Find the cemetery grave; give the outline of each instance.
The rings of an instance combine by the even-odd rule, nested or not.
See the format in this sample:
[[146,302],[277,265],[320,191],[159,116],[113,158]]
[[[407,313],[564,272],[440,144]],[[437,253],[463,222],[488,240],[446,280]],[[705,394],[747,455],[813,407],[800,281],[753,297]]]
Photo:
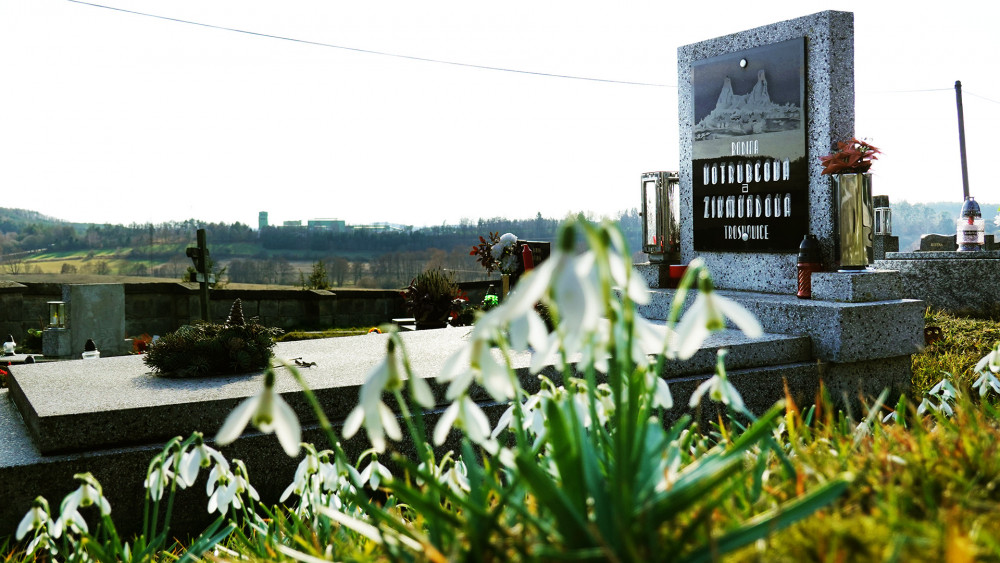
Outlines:
[[[845,12],[824,12],[682,47],[678,54],[681,148],[677,206],[679,243],[673,265],[660,259],[636,266],[653,293],[652,302],[639,308],[640,314],[661,324],[667,321],[677,289],[666,288],[670,267],[702,260],[710,268],[717,293],[742,305],[759,319],[765,335],[752,339],[731,328],[714,334],[690,360],[666,363],[662,372],[678,405],[684,405],[698,386],[713,375],[718,350],[725,347],[728,377],[753,412],[762,413],[787,393],[802,405],[816,396],[821,380],[841,404],[853,409],[888,388],[893,399],[909,391],[911,355],[924,345],[924,303],[913,297],[897,264],[944,259],[926,252],[915,258],[890,252],[872,268],[837,269],[844,257],[842,203],[816,163],[835,141],[853,137],[853,15]],[[0,529],[11,530],[38,493],[55,500],[73,488],[72,474],[90,470],[103,484],[121,522],[139,522],[147,463],[169,438],[199,430],[212,437],[233,407],[259,391],[263,374],[183,379],[154,378],[138,356],[18,366],[0,397],[0,497]],[[387,335],[374,334],[328,340],[279,343],[274,351],[278,359],[300,358],[311,366],[299,370],[335,425],[340,425],[357,402],[358,392],[368,373],[385,354]],[[245,461],[265,502],[275,502],[295,471],[298,460],[287,457],[273,437],[253,432],[222,451]],[[401,334],[416,374],[426,378],[438,373],[446,358],[465,343],[472,328],[449,328]],[[297,383],[279,368],[276,386],[304,423],[304,440],[322,442],[322,435]],[[815,235],[824,269],[811,276],[811,299],[798,298],[797,251],[805,235]],[[191,530],[205,523],[204,497],[197,491],[181,499],[180,510]],[[513,367],[528,392],[540,387],[537,378],[529,373],[530,354],[514,354]],[[473,397],[495,423],[506,407],[481,390]],[[1000,256],[988,251],[976,256],[975,267],[994,272]],[[435,387],[436,417],[447,404],[441,387]],[[355,457],[366,445],[357,437],[344,446]],[[733,127],[741,112],[757,115],[757,120]],[[945,274],[920,274],[940,284]],[[946,258],[971,263],[972,256]],[[943,262],[932,267],[955,268]]]

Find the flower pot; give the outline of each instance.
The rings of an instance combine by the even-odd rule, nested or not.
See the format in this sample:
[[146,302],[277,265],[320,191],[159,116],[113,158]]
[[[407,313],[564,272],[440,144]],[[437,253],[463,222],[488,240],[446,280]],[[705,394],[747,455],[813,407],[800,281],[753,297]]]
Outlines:
[[832,174],[832,179],[837,201],[837,226],[838,256],[839,268],[843,270],[863,270],[872,263],[874,254],[873,235],[874,215],[872,201],[871,173],[849,173],[847,174]]

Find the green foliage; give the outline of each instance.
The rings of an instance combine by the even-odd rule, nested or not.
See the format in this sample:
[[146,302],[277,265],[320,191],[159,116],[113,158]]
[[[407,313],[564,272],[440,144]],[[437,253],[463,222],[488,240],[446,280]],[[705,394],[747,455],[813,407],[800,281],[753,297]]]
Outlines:
[[313,263],[311,274],[307,277],[300,273],[301,285],[303,289],[317,289],[321,290],[331,288],[326,266],[322,260]]
[[251,319],[243,325],[204,323],[183,326],[173,333],[163,336],[150,346],[143,358],[144,362],[159,375],[170,377],[199,377],[212,375],[236,374],[265,369],[269,365],[275,338],[283,332],[278,328],[266,327]]
[[416,320],[417,324],[437,325],[444,326],[452,314],[462,307],[462,292],[454,281],[454,276],[438,268],[433,268],[424,271],[412,280],[407,288],[402,292],[407,310]]
[[[914,404],[903,399],[896,407],[899,423],[879,423],[880,413],[859,424],[834,411],[828,396],[806,412],[789,409],[780,441],[799,468],[792,479],[769,479],[764,485],[780,498],[795,498],[805,489],[847,472],[856,477],[846,493],[814,518],[806,519],[736,554],[735,560],[762,561],[955,561],[996,560],[1000,553],[1000,427],[1000,414],[992,403],[973,401],[970,392],[960,391],[951,416],[935,411],[918,416]],[[775,476],[781,467],[771,461],[770,472]]]
[[352,328],[348,329],[333,329],[321,331],[291,331],[281,335],[276,338],[276,342],[281,342],[307,340],[312,340],[341,337],[363,335],[368,333],[371,328]]

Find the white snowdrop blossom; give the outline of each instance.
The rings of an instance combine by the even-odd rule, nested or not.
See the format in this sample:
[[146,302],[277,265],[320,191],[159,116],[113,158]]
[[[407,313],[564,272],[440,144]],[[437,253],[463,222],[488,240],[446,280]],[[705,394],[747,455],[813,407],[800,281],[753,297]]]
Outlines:
[[208,512],[211,513],[217,510],[224,516],[231,506],[235,511],[243,506],[239,495],[246,494],[253,499],[259,501],[259,494],[249,482],[246,468],[241,460],[234,460],[235,470],[231,472],[220,465],[216,465],[209,475],[209,481],[207,485],[207,491],[209,495]]
[[1000,380],[997,376],[1000,371],[1000,342],[998,342],[991,351],[976,364],[974,371],[981,375],[973,384],[973,388],[978,389],[981,396],[984,396],[990,388],[996,393],[1000,394]]
[[292,493],[302,496],[312,480],[311,477],[318,474],[320,469],[320,460],[314,446],[305,442],[303,446],[306,451],[305,455],[298,465],[291,484],[285,489],[279,499],[279,502],[283,502],[289,498]]
[[987,370],[995,374],[1000,372],[1000,343],[999,341],[989,353],[977,362],[974,371],[978,373],[986,373]]
[[239,499],[237,495],[238,487],[234,474],[220,465],[216,465],[209,474],[208,481],[206,485],[206,492],[209,496],[208,509],[209,514],[217,510],[225,516],[231,504],[235,510],[240,507]]
[[700,259],[694,259],[688,267],[700,268],[698,276],[699,292],[691,306],[684,314],[670,340],[670,353],[683,360],[694,355],[711,332],[725,329],[727,317],[750,338],[759,338],[763,333],[762,327],[755,317],[744,307],[731,299],[721,296],[716,293]]
[[192,448],[183,454],[179,469],[180,476],[187,486],[193,485],[197,479],[198,472],[202,468],[209,468],[214,463],[224,465],[228,470],[229,464],[225,457],[217,450],[206,445],[201,434],[196,432],[195,437],[195,442]]
[[[528,397],[522,405],[522,411],[524,418],[524,429],[532,431],[536,436],[541,435],[544,431],[544,401],[551,397],[550,393],[547,389],[543,389],[538,392]],[[499,419],[496,427],[491,434],[491,439],[496,439],[505,429],[509,428],[514,418],[515,408],[513,404],[504,411]]]
[[451,404],[440,417],[433,432],[433,440],[435,445],[443,445],[453,425],[464,429],[467,437],[473,442],[478,444],[491,453],[495,453],[499,446],[490,436],[491,432],[488,418],[473,400],[467,396],[463,396]]
[[44,497],[38,496],[32,503],[31,507],[22,519],[19,524],[15,534],[15,538],[18,542],[24,539],[29,532],[43,530],[52,525],[49,510],[48,503]]
[[473,382],[479,383],[496,401],[505,401],[514,397],[515,391],[511,376],[503,362],[494,355],[490,339],[477,336],[473,329],[473,337],[470,343],[460,348],[445,361],[437,378],[438,382],[450,382],[445,397],[449,400],[454,400],[465,393]]
[[234,462],[236,466],[234,473],[235,481],[237,485],[237,493],[245,493],[258,502],[260,499],[259,495],[255,488],[250,484],[248,472],[244,463],[240,460],[236,459]]
[[298,455],[301,439],[301,427],[295,412],[274,389],[275,374],[272,368],[265,373],[264,387],[258,394],[245,400],[232,411],[217,434],[216,441],[220,446],[228,445],[241,435],[248,423],[252,424],[263,433],[274,433],[286,454],[293,457]]
[[[387,354],[379,364],[374,367],[367,377],[359,393],[359,402],[344,420],[343,436],[348,439],[354,436],[361,427],[365,427],[369,440],[375,450],[380,453],[385,451],[387,437],[395,441],[402,440],[402,432],[395,413],[382,401],[382,394],[386,391],[397,391],[403,387],[402,375],[403,370],[401,354],[396,348],[402,344],[397,342],[397,335],[390,335],[387,345]],[[412,374],[408,379],[411,395],[416,403],[425,408],[433,408],[435,401],[429,386],[424,379]]]
[[744,403],[740,394],[728,379],[723,368],[724,358],[728,351],[721,348],[718,353],[717,373],[699,385],[690,398],[689,405],[692,408],[696,407],[701,401],[706,392],[713,401],[720,402],[738,412],[750,414]]
[[111,510],[110,503],[104,497],[99,483],[89,472],[73,476],[81,483],[76,490],[65,497],[60,505],[60,515],[54,524],[52,532],[53,537],[59,537],[63,530],[68,530],[72,527],[86,533],[88,529],[86,522],[79,512],[78,508],[85,508],[93,505],[98,507],[102,515],[110,514]]
[[[370,457],[370,462],[365,468],[361,470],[359,474],[361,481],[367,483],[372,490],[377,490],[381,482],[388,482],[392,481],[393,477],[389,469],[378,461],[378,455],[372,449],[367,452]],[[365,458],[363,454],[361,459]]]
[[442,475],[441,480],[446,483],[451,490],[457,495],[463,495],[470,491],[470,487],[467,475],[467,467],[461,460],[457,460],[452,463],[450,468]]
[[[172,469],[176,458],[174,454],[165,457],[161,454],[156,457],[152,461],[145,481],[144,486],[149,492],[150,498],[155,501],[160,500],[167,485],[176,478]],[[187,483],[182,477],[175,480],[180,488],[186,488]]]

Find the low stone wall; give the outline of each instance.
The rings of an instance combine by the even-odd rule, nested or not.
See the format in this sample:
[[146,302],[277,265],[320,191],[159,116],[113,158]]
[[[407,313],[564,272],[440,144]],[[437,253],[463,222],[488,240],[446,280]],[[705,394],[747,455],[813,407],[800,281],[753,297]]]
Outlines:
[[[382,289],[339,289],[333,290],[259,289],[222,289],[211,291],[209,312],[212,320],[221,321],[226,318],[235,299],[240,298],[246,317],[258,317],[262,324],[289,330],[312,330],[376,326],[407,315],[400,290]],[[148,283],[124,283],[126,336],[164,334],[200,319],[200,306],[197,285],[171,282]],[[18,342],[23,341],[28,329],[45,329],[48,317],[47,301],[63,300],[62,283],[5,282],[0,285],[0,333],[13,335]]]

